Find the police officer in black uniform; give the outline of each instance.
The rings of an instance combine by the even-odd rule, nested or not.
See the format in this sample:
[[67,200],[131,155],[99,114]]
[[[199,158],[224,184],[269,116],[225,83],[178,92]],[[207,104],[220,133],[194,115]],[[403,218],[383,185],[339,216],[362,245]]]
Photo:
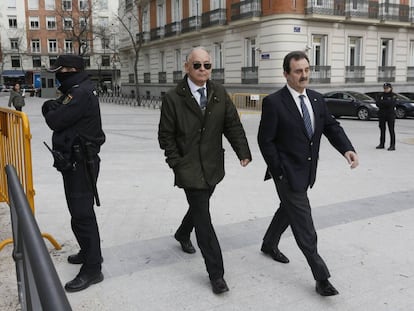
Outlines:
[[106,138],[102,129],[99,103],[97,95],[93,85],[84,69],[84,62],[82,57],[75,55],[60,55],[49,71],[56,72],[56,77],[60,84],[59,91],[63,94],[58,99],[46,101],[41,108],[47,124],[53,131],[51,150],[54,158],[54,165],[62,174],[66,199],[71,218],[72,229],[80,247],[80,252],[68,257],[68,262],[74,264],[82,264],[80,271],[76,277],[65,285],[66,291],[71,292],[81,291],[91,285],[102,281],[104,277],[101,271],[102,257],[101,252],[99,231],[94,210],[94,199],[99,206],[99,200],[96,189],[96,183],[99,171],[100,158],[97,156]]
[[395,125],[395,117],[396,96],[393,92],[391,83],[386,82],[383,86],[384,91],[383,94],[378,97],[376,103],[379,109],[378,114],[379,119],[380,137],[380,144],[375,149],[384,149],[385,143],[385,139],[386,125],[388,125],[390,136],[390,145],[388,149],[390,151],[395,151],[395,133],[394,129]]

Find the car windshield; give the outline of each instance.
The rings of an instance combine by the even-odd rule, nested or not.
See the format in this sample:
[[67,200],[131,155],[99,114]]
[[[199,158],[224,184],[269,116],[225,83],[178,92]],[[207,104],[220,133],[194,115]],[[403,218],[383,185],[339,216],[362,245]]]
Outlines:
[[349,94],[353,96],[355,99],[363,101],[372,101],[373,99],[369,96],[365,94],[356,92],[349,92]]
[[401,94],[398,94],[397,92],[396,97],[397,95],[397,100],[400,100],[409,101],[411,100],[407,97]]

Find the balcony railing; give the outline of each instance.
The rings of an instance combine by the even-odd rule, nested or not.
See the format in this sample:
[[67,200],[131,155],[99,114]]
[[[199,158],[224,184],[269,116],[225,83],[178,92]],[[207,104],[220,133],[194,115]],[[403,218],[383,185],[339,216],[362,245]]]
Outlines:
[[387,21],[394,21],[409,22],[409,15],[410,11],[409,9],[409,5],[398,4],[388,3],[380,3],[379,6],[379,10],[378,17],[380,20]]
[[392,21],[407,22],[411,21],[410,7],[406,4],[400,4],[388,3],[388,1],[380,3],[378,1],[358,0],[357,2],[345,0],[324,0],[320,6],[314,1],[307,1],[307,5],[304,12],[308,15],[342,16],[349,18],[355,17],[360,18],[369,18],[378,19],[386,21]]
[[177,35],[181,32],[181,22],[172,22],[174,23],[167,24],[165,27],[165,32],[164,36],[167,37],[169,37]]
[[183,78],[183,74],[182,71],[173,71],[173,82],[176,83],[180,82]]
[[232,21],[249,18],[256,17],[258,17],[262,15],[261,4],[261,0],[245,0],[247,1],[242,1],[237,3],[233,3],[231,6],[231,19]]
[[199,29],[201,25],[201,17],[199,16],[193,16],[182,20],[181,23],[182,29],[181,27],[181,32],[184,33],[194,31]]
[[355,82],[353,83],[365,82],[365,66],[346,66],[345,78],[345,82],[347,83],[351,82],[349,83]]
[[310,82],[317,83],[330,83],[331,73],[331,66],[310,66],[311,71]]
[[219,83],[224,84],[225,79],[224,74],[225,71],[224,68],[214,68],[216,69],[212,69],[212,77],[211,75],[212,80],[213,80]]
[[144,83],[151,83],[151,76],[150,72],[144,72]]
[[158,79],[159,83],[167,83],[167,73],[165,72],[158,72]]
[[160,27],[158,27],[154,29],[151,29],[150,34],[150,41],[160,39],[164,37],[164,26]]
[[258,82],[258,68],[257,66],[255,67],[243,67],[241,68],[242,72],[242,78],[241,76],[242,84],[257,84]]
[[202,14],[201,19],[202,23],[202,27],[204,28],[217,25],[222,25],[226,24],[226,9],[215,9],[215,10],[207,12]]
[[136,34],[136,39],[139,43],[140,40],[143,40],[140,42],[149,42],[150,40],[150,33],[146,31],[139,33]]
[[414,67],[412,66],[408,67],[407,68],[407,81],[414,81]]
[[378,82],[394,82],[395,80],[395,66],[379,66],[378,69]]

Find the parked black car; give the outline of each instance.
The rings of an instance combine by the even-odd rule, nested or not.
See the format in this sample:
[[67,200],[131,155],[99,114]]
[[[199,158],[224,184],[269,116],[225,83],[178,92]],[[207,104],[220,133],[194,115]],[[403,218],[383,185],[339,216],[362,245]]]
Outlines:
[[351,91],[330,91],[332,92],[325,93],[324,96],[327,106],[332,115],[336,118],[343,116],[347,116],[356,117],[361,120],[368,120],[372,117],[377,117],[378,108],[375,103],[375,100],[369,96],[363,93]]
[[397,94],[400,94],[412,100],[414,100],[414,92],[400,92]]
[[[414,116],[414,100],[412,100],[405,96],[398,93],[395,93],[397,97],[397,102],[396,109],[395,113],[397,118],[404,118],[408,116]],[[365,93],[370,96],[376,100],[377,98],[383,94],[383,92],[367,92],[369,93]]]

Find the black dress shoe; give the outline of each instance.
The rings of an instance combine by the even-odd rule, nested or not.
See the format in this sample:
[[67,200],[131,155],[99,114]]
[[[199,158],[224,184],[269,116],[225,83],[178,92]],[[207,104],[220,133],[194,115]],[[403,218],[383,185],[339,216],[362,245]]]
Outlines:
[[395,146],[390,146],[388,149],[388,151],[394,151],[395,150]]
[[281,263],[289,263],[289,260],[283,253],[276,249],[276,250],[263,244],[261,248],[261,251],[266,254],[270,256],[276,261],[280,262]]
[[381,145],[381,144],[377,146],[376,149],[384,149],[384,145]]
[[324,281],[316,281],[316,292],[320,294],[322,296],[333,296],[339,294],[339,293],[331,283],[327,280],[322,280]]
[[178,239],[176,235],[174,235],[174,238],[180,243],[182,250],[186,253],[192,254],[196,252],[196,249],[194,248],[190,239],[186,240],[182,240]]
[[229,289],[224,279],[223,278],[219,278],[215,280],[210,280],[210,282],[212,286],[213,293],[218,294],[220,294],[229,291]]
[[[85,261],[84,255],[80,253],[76,253],[78,254],[73,254],[69,256],[68,257],[67,259],[69,263],[74,264],[83,264]],[[101,263],[103,263],[103,259],[101,256]]]
[[90,285],[95,284],[101,282],[104,278],[103,274],[100,271],[99,273],[91,274],[80,273],[72,280],[65,284],[65,290],[68,292],[75,292],[80,291],[89,287]]

